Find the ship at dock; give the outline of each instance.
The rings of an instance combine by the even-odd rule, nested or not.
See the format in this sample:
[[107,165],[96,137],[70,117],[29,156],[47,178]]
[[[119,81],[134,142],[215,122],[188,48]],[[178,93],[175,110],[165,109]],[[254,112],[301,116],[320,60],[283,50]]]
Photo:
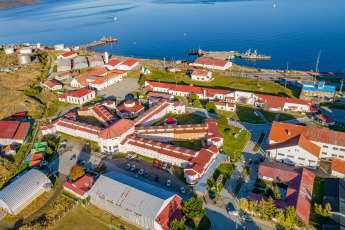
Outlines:
[[251,53],[251,49],[248,50],[244,53],[236,53],[236,57],[238,58],[250,60],[270,60],[271,56],[261,55],[257,53],[257,49],[256,51],[255,49],[253,53]]

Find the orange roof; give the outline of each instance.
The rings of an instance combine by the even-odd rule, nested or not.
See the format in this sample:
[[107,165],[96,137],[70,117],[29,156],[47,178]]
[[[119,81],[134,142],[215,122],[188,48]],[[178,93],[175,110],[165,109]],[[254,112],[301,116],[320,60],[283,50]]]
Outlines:
[[333,131],[326,128],[321,129],[317,128],[308,127],[279,122],[274,121],[271,128],[270,134],[268,138],[270,140],[278,142],[284,142],[300,134],[302,134],[307,140],[312,141],[335,145],[341,146],[345,147],[345,133],[341,132]]
[[135,125],[134,121],[125,119],[122,119],[115,121],[113,124],[104,129],[99,133],[99,137],[105,139],[110,139],[118,137],[124,134],[125,133]]
[[125,61],[120,65],[125,65],[130,67],[137,63],[138,61],[133,59],[129,59]]
[[64,97],[67,98],[67,96],[78,98],[84,97],[85,96],[93,92],[95,92],[95,90],[92,90],[87,88],[83,88],[75,91],[71,91],[67,93],[61,95],[59,98],[62,98],[63,95],[67,95]]
[[307,100],[298,99],[285,97],[280,97],[267,95],[259,94],[254,94],[258,97],[265,100],[265,101],[269,102],[273,102],[281,104],[289,103],[305,105],[310,105],[310,102]]
[[229,62],[227,61],[214,59],[198,58],[194,61],[194,65],[195,64],[210,65],[223,67]]
[[116,66],[121,63],[121,60],[115,59],[113,59],[111,60],[104,65],[109,65],[114,67],[115,66]]
[[65,53],[60,56],[67,57],[77,54],[76,52],[72,51]]
[[340,173],[345,174],[345,161],[341,160],[337,158],[333,158],[332,161],[331,169],[335,171]]
[[317,118],[322,121],[326,123],[331,123],[336,122],[334,120],[324,114],[320,114],[315,116],[317,117]]
[[[133,101],[134,100],[129,100],[125,102],[121,105],[117,107],[117,111],[119,111],[121,113],[127,113],[138,112],[143,109],[144,109],[144,107],[141,103]],[[128,105],[134,103],[136,104],[132,107],[129,107]]]
[[101,68],[99,68],[90,72],[86,73],[75,78],[75,80],[77,80],[79,84],[81,84],[83,86],[88,86],[89,84],[90,83],[85,80],[91,76],[102,76],[110,72],[105,68],[103,67]]
[[211,72],[201,69],[197,69],[193,71],[192,74],[193,75],[202,76],[206,76]]

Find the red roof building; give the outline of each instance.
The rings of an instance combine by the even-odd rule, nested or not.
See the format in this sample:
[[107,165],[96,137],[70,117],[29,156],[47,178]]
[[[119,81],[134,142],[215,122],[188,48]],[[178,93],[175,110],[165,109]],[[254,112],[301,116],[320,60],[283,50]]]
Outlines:
[[212,59],[202,58],[198,58],[191,64],[194,66],[206,68],[210,69],[225,70],[231,67],[232,66],[232,62],[227,61],[223,60]]
[[305,111],[309,112],[311,106],[309,101],[307,100],[297,99],[293,98],[281,97],[266,95],[258,94],[254,94],[257,99],[256,98],[255,105],[260,107],[264,104],[265,104],[269,107],[268,108],[275,111],[280,110],[288,109],[292,111]]
[[139,65],[137,64],[139,64],[137,60],[131,59],[129,59],[125,61],[116,68],[119,70],[124,70],[122,71],[131,70],[137,66]]
[[[308,170],[303,168],[298,169],[294,169],[286,168],[265,163],[261,163],[258,172],[258,177],[264,180],[267,180],[275,182],[282,180],[288,185],[285,200],[275,200],[275,203],[278,208],[282,208],[286,209],[290,206],[294,206],[297,217],[307,224],[309,223],[309,219],[311,206],[312,192],[313,190],[314,174]],[[268,197],[258,194],[250,193],[247,198],[252,201],[257,201],[258,203],[261,199],[268,200]]]
[[79,54],[74,51],[70,51],[70,52],[65,53],[58,56],[57,58],[60,59],[68,59],[78,56],[78,55]]
[[147,97],[148,99],[157,98],[169,100],[173,100],[174,98],[174,96],[168,94],[158,93],[153,92],[149,92],[148,94],[147,92]]
[[338,177],[343,178],[345,177],[345,161],[337,158],[333,158],[332,160],[331,171],[331,175],[334,176]]
[[96,91],[91,89],[85,88],[80,89],[75,91],[71,91],[63,94],[59,96],[59,101],[67,102],[80,105],[85,103],[95,98],[96,96]]
[[16,149],[15,145],[8,145],[8,146],[1,150],[1,153],[6,156],[13,155],[17,154],[16,153]]
[[324,114],[318,114],[320,115],[316,115],[316,117],[322,125],[327,126],[331,126],[335,124],[335,121],[329,117]]
[[117,59],[113,59],[111,60],[105,64],[105,67],[109,70],[115,70],[122,62],[122,61]]
[[71,180],[64,183],[64,189],[69,192],[81,199],[86,199],[89,195],[89,190],[90,190],[97,179],[97,178],[87,174],[83,174],[85,175],[75,181],[73,181]]
[[57,90],[62,89],[63,84],[55,80],[49,80],[45,82],[44,81],[43,86],[51,90]]
[[140,115],[141,114],[143,114],[145,110],[145,107],[142,105],[140,100],[137,102],[136,102],[132,100],[127,100],[121,105],[117,107],[117,114],[122,118],[133,118]]
[[24,142],[29,132],[30,128],[30,124],[29,122],[11,121],[0,121],[0,144],[2,145],[6,145],[22,143]]

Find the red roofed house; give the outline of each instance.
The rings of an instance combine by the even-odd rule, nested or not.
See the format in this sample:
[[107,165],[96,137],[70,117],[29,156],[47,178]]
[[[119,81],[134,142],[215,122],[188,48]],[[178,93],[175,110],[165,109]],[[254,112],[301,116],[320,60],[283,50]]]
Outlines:
[[217,101],[219,102],[215,101],[211,101],[211,103],[215,104],[216,108],[219,110],[232,111],[236,111],[236,104],[232,103],[225,102],[222,100]]
[[116,68],[119,70],[124,70],[122,71],[131,70],[137,66],[139,65],[137,64],[139,64],[137,60],[131,59],[129,59],[125,61],[124,62]]
[[141,106],[141,101],[136,102],[132,100],[127,100],[129,101],[126,101],[121,105],[117,107],[117,114],[122,118],[132,118],[141,114],[145,112],[145,108],[142,104]]
[[110,125],[110,124],[116,120],[117,120],[117,118],[109,108],[107,107],[98,103],[97,104],[89,106],[85,106],[78,110],[78,115],[81,116],[92,116],[99,120],[101,122],[106,126]]
[[16,153],[16,149],[15,145],[8,145],[8,146],[1,150],[1,153],[5,156],[15,155]]
[[61,83],[54,80],[49,80],[45,82],[41,85],[51,90],[57,90],[62,89],[62,85],[63,86]]
[[29,122],[11,121],[0,121],[0,145],[20,144],[24,143],[25,140],[30,130],[30,124]]
[[117,69],[117,68],[122,62],[121,60],[117,59],[113,59],[111,60],[104,65],[104,67],[108,69],[109,70],[113,70]]
[[70,59],[74,57],[78,56],[78,52],[77,54],[75,51],[72,51],[65,53],[58,56],[57,59]]
[[283,97],[272,96],[259,94],[254,94],[254,99],[256,99],[254,105],[259,107],[263,107],[265,106],[270,110],[275,111],[284,110],[299,111],[306,112],[310,112],[311,103],[307,100],[298,99]]
[[94,90],[89,89],[85,88],[80,89],[75,91],[71,91],[63,94],[59,96],[59,101],[67,102],[69,103],[76,104],[80,105],[85,103],[95,98],[96,96],[96,91]]
[[[281,180],[288,185],[286,193],[285,199],[279,200],[273,200],[277,208],[282,208],[286,210],[288,207],[293,206],[295,209],[296,216],[308,225],[310,213],[311,205],[312,194],[313,190],[314,174],[306,169],[302,168],[296,169],[285,168],[265,163],[262,163],[259,168],[258,173],[258,177],[261,179],[270,181],[277,182]],[[251,192],[247,197],[250,201],[254,201],[256,203],[260,202],[263,198],[266,202],[269,197],[258,194]]]
[[194,70],[191,74],[191,79],[195,81],[199,81],[208,82],[212,80],[213,80],[212,73],[212,72],[205,70],[199,69]]
[[37,167],[41,166],[41,162],[44,160],[43,153],[35,152],[36,153],[31,153],[27,155],[26,159],[24,160],[25,164],[29,166],[30,167]]
[[337,158],[333,158],[332,160],[331,171],[331,175],[337,177],[341,178],[345,178],[345,161]]
[[160,93],[150,92],[148,93],[147,94],[147,98],[149,99],[153,99],[157,98],[161,99],[172,100],[174,99],[174,96],[172,95]]
[[345,133],[333,131],[326,128],[321,129],[278,122],[273,122],[270,133],[268,138],[269,144],[266,149],[266,155],[276,160],[284,163],[313,168],[316,168],[320,159],[331,161],[334,158],[345,158]]
[[223,60],[211,59],[202,58],[198,58],[192,63],[191,64],[192,66],[201,67],[209,69],[224,70],[225,70],[231,67],[232,66],[232,62],[227,61]]
[[90,190],[97,179],[97,178],[94,177],[87,174],[85,174],[85,175],[75,181],[70,180],[70,181],[65,182],[63,186],[65,190],[71,193],[81,199],[86,199],[89,195],[89,190]]
[[335,125],[335,121],[329,117],[324,114],[318,114],[320,115],[316,115],[316,119],[324,126],[331,126]]

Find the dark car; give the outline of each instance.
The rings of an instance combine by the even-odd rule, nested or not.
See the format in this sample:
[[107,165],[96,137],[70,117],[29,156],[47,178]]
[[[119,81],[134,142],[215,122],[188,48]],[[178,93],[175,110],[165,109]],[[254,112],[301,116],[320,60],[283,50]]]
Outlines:
[[76,157],[75,153],[70,159],[70,161],[74,160]]
[[155,177],[155,182],[159,182],[159,176],[157,174]]
[[135,170],[135,173],[138,173],[139,171],[139,169],[137,167]]

